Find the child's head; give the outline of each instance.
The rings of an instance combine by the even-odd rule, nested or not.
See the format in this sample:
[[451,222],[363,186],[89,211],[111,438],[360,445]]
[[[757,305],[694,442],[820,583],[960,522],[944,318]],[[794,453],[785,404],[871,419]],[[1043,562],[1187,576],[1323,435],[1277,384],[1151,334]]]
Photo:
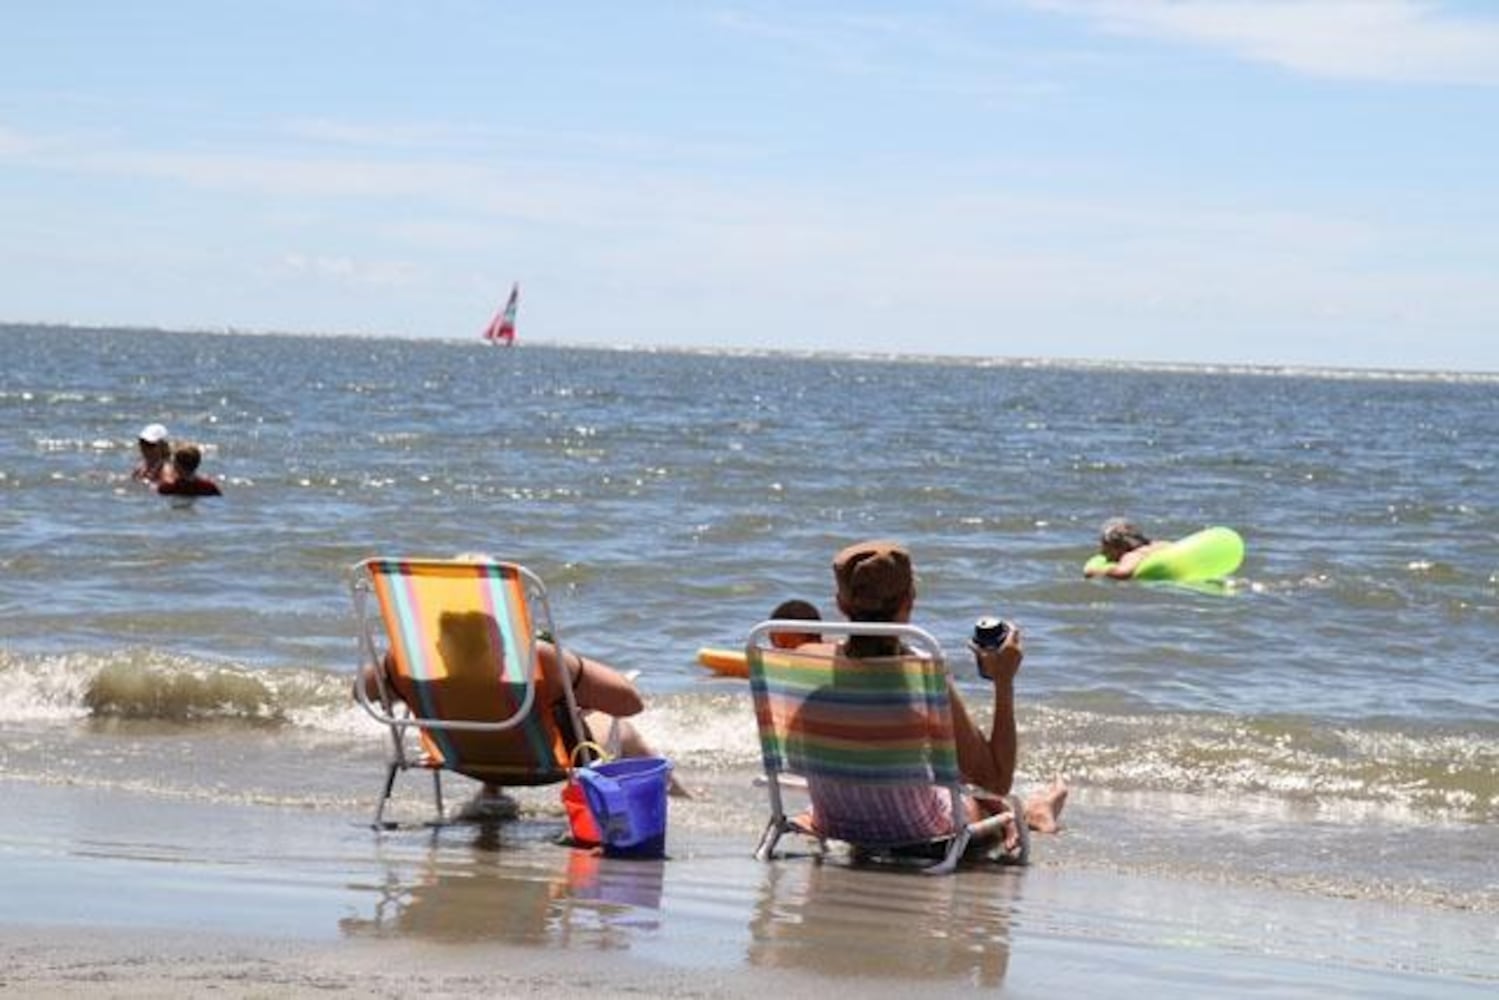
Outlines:
[[[790,599],[779,604],[771,613],[770,618],[812,621],[821,621],[821,615],[817,608],[809,602],[798,599]],[[795,648],[808,643],[815,643],[821,641],[821,634],[813,631],[797,632],[777,632],[770,635],[771,644],[777,648],[788,649]]]
[[172,463],[179,474],[185,476],[193,476],[201,463],[202,454],[201,449],[195,444],[189,442],[180,444],[175,448],[172,454]]

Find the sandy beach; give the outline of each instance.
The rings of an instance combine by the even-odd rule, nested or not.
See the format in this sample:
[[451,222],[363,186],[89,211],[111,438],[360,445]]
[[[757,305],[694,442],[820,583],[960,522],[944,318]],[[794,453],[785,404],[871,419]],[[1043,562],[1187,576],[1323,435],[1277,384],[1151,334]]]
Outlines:
[[[1010,995],[1120,995],[1137,988],[1158,995],[1486,995],[1499,983],[1492,915],[1382,899],[1359,899],[1104,868],[1070,859],[1066,835],[1039,839],[1036,863],[1026,870],[977,867],[947,878],[855,869],[798,855],[767,865],[749,858],[754,836],[726,837],[719,823],[723,812],[756,811],[745,789],[709,788],[701,800],[676,804],[666,861],[609,860],[551,843],[562,827],[543,792],[529,793],[521,820],[503,826],[467,824],[375,834],[357,814],[162,800],[129,792],[8,782],[0,838],[6,873],[0,907],[1,991],[28,996],[320,996],[339,991],[375,996],[809,996],[854,989],[865,996],[958,995],[1002,986]],[[1109,808],[1091,808],[1085,794],[1072,804],[1071,822],[1093,828],[1110,822]]]

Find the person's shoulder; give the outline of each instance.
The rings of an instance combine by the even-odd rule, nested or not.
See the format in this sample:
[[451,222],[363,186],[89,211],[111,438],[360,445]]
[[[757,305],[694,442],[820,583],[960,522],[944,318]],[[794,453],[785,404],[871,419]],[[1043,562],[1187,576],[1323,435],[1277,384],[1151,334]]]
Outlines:
[[1112,569],[1108,570],[1108,575],[1117,577],[1126,578],[1132,577],[1137,568],[1150,556],[1171,547],[1173,543],[1169,541],[1154,541],[1134,549],[1122,556]]
[[1136,567],[1148,557],[1172,548],[1175,542],[1170,540],[1158,540],[1141,547],[1131,554],[1136,556],[1135,563]]
[[185,480],[165,480],[157,484],[157,492],[164,495],[195,496],[222,496],[222,491],[216,483],[206,478],[196,478]]

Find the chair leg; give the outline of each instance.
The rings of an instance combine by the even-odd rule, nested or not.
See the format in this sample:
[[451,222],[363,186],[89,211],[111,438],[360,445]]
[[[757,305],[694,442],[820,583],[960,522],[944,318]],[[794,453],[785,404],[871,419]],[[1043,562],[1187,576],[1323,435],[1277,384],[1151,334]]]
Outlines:
[[443,824],[446,820],[444,808],[441,779],[441,769],[435,769],[432,771],[434,787],[434,796],[438,823]]
[[377,804],[372,825],[376,829],[386,829],[383,819],[383,811],[392,793],[394,783],[399,765],[394,761],[389,764],[382,792]]
[[[1022,802],[1018,796],[1012,794],[1004,797],[1005,811],[996,813],[969,825],[967,829],[972,840],[995,840],[995,847],[987,853],[998,864],[1025,865],[1029,862],[1030,834],[1025,821]],[[1003,845],[1004,824],[1007,819],[1015,824],[1018,841],[1014,848],[1005,849]]]
[[774,816],[767,824],[754,854],[755,859],[763,862],[771,859],[775,848],[783,831],[782,825]]
[[1008,797],[1017,830],[1018,843],[1016,851],[1009,859],[1009,863],[1023,866],[1029,864],[1030,842],[1030,834],[1023,811],[1023,804],[1019,796],[1013,794]]
[[952,837],[946,853],[942,860],[921,870],[928,875],[943,875],[952,873],[965,853],[971,837],[970,831],[965,828]]

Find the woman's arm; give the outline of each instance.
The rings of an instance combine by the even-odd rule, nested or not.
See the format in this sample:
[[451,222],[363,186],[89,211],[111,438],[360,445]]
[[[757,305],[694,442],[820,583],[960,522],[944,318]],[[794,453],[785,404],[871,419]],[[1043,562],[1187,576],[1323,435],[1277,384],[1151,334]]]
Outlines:
[[[575,700],[580,708],[601,711],[611,716],[622,717],[635,715],[643,710],[644,704],[639,692],[628,678],[611,666],[595,659],[585,657],[571,650],[563,650],[563,663],[566,676],[572,685]],[[557,647],[543,641],[539,646],[540,655],[555,660]]]
[[1004,643],[997,649],[983,649],[977,654],[984,658],[984,668],[992,679],[994,687],[993,723],[989,734],[986,738],[973,721],[955,687],[949,683],[949,688],[960,771],[968,782],[1000,795],[1007,795],[1012,787],[1018,753],[1018,738],[1014,710],[1014,680],[1024,656],[1019,627],[1012,626]]

